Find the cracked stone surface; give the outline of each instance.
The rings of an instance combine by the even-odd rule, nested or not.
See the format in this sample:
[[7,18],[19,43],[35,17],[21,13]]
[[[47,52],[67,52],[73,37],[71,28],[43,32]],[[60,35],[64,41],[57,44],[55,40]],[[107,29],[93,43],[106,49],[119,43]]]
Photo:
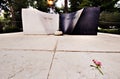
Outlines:
[[32,51],[0,51],[0,79],[47,79],[47,77],[50,65],[52,58],[53,53],[52,52],[48,52]]

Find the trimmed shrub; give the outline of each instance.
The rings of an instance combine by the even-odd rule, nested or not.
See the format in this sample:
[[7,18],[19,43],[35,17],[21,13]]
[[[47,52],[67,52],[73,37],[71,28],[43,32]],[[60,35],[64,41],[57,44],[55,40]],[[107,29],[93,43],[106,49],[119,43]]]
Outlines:
[[100,32],[107,33],[116,34],[120,34],[120,29],[107,29],[99,28],[98,31]]
[[2,30],[3,26],[1,21],[0,23],[0,33],[4,32],[3,31],[3,28]]
[[120,22],[109,22],[99,21],[99,27],[103,28],[107,28],[105,29],[110,28],[120,28]]
[[3,26],[4,26],[3,22],[4,18],[0,16],[0,33],[4,32],[3,31]]
[[100,15],[100,21],[111,22],[120,22],[120,13],[118,12],[102,12]]
[[120,13],[116,12],[103,12],[100,14],[99,23],[99,27],[104,28],[120,28]]
[[15,26],[6,26],[4,27],[3,28],[3,32],[7,33],[12,32],[18,32],[19,30],[19,28]]

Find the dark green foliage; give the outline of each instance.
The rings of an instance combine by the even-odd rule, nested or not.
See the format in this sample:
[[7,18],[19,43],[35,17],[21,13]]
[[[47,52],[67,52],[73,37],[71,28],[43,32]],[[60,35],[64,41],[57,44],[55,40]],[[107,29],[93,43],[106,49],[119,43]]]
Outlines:
[[120,28],[120,20],[119,16],[120,18],[120,13],[118,12],[102,12],[100,16],[99,27],[104,28],[108,29],[107,28],[109,29],[110,28],[116,28],[116,29]]
[[6,26],[3,28],[3,32],[6,33],[13,32],[17,32],[21,30],[17,27],[15,26]]
[[[18,25],[18,22],[23,20],[21,20],[21,10],[22,8],[27,8],[28,5],[27,0],[2,0],[2,2],[0,3],[1,7],[6,12],[4,13],[5,19],[10,20],[11,21],[11,24],[7,26],[16,26],[16,27],[22,28],[22,24],[19,23]],[[6,24],[3,24],[5,28],[6,27]],[[6,22],[5,23],[6,23]],[[19,25],[19,26],[18,26]]]
[[114,7],[115,5],[119,0],[102,0],[101,5],[101,10],[104,11],[110,11],[111,12],[116,11],[116,8]]
[[107,28],[109,29],[110,28],[120,28],[120,22],[111,22],[99,21],[99,27],[104,28],[108,29]]
[[1,21],[0,23],[0,33],[4,32],[3,31],[3,28],[2,30],[3,26]]
[[107,29],[99,28],[98,30],[99,32],[108,33],[116,34],[120,34],[120,29]]
[[79,6],[82,4],[80,3],[84,0],[70,0],[71,6],[71,10],[72,12],[76,11],[80,9]]
[[[13,26],[12,24],[14,23],[12,23],[13,21],[10,20],[10,19],[0,19],[0,33],[4,33],[8,32],[6,33],[11,32],[18,32],[22,30],[17,26]],[[15,21],[13,22],[16,24],[19,24]]]
[[87,7],[101,7],[101,12],[104,11],[113,11],[118,10],[113,6],[120,0],[70,0],[71,4],[71,11],[76,11],[82,8]]
[[120,13],[118,12],[105,12],[107,11],[103,12],[100,14],[100,21],[113,22],[120,22]]
[[11,24],[7,24],[7,22],[2,22],[3,27],[7,29],[8,30],[14,31],[10,29],[14,29],[15,31],[19,28],[20,30],[22,27],[22,20],[21,15],[22,11],[21,13],[22,9],[22,8],[26,8],[30,6],[34,6],[33,7],[45,12],[47,12],[47,6],[48,8],[47,4],[47,1],[45,0],[0,0],[0,8],[1,8],[6,12],[4,13],[5,19],[11,20],[10,21]]
[[47,12],[48,5],[47,4],[47,0],[36,0],[37,2],[37,8],[36,6],[37,9],[42,11]]

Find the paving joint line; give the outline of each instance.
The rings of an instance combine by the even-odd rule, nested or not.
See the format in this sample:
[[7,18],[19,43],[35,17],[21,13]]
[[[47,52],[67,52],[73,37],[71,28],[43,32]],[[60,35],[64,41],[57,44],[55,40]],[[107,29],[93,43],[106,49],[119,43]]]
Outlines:
[[89,53],[87,52],[98,53],[120,53],[120,51],[109,51],[95,50],[96,51],[92,50],[94,51],[90,50],[86,51],[82,50],[58,50],[54,48],[53,50],[51,49],[52,50],[39,49],[11,49],[7,48],[4,48],[0,49],[0,51],[43,51],[54,52],[52,51],[59,52],[68,52],[66,53],[71,52],[85,52]]
[[51,69],[52,69],[54,59],[56,52],[58,43],[58,39],[57,39],[54,50],[53,51],[53,55],[52,60],[50,64],[49,71],[48,72],[47,79],[49,79]]
[[73,52],[85,52],[83,53],[87,52],[86,53],[92,52],[90,53],[120,53],[120,51],[100,51],[102,50],[98,51],[100,50],[96,51],[98,50],[94,51],[88,51],[90,50],[86,51],[81,51],[77,50],[79,51],[75,50],[57,50],[57,52],[68,52],[66,53]]
[[7,51],[52,51],[50,52],[54,51],[51,49],[51,50],[39,49],[11,49],[7,48],[4,48],[0,49],[0,50]]

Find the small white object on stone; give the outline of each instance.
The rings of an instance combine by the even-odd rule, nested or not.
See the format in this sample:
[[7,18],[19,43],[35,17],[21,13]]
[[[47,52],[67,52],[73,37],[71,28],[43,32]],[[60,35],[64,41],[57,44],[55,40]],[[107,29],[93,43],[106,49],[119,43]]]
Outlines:
[[63,35],[63,32],[61,31],[57,31],[53,34],[57,36]]

